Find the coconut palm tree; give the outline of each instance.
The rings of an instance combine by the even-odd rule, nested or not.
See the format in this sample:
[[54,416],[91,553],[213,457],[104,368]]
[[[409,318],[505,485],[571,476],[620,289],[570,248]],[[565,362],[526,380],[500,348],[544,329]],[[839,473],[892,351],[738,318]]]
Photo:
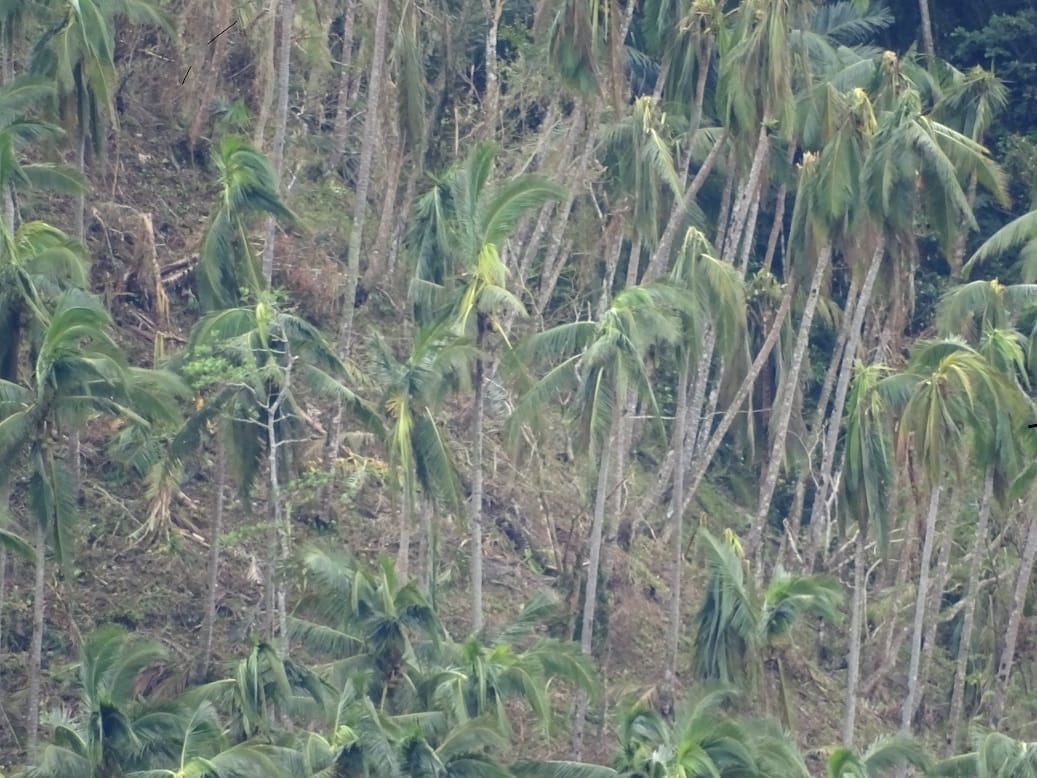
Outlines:
[[935,764],[928,774],[940,778],[963,778],[975,776],[981,776],[993,778],[1031,778],[1037,775],[1037,743],[1019,741],[997,731],[985,732],[979,731],[975,737],[974,752],[953,757]]
[[915,766],[926,775],[930,775],[931,761],[923,744],[913,738],[899,734],[879,738],[871,743],[864,753],[857,753],[846,747],[839,747],[832,750],[826,763],[826,778],[880,778],[889,774],[894,769],[907,765]]
[[[30,754],[35,746],[38,725],[45,587],[45,563],[48,546],[62,565],[69,559],[76,502],[68,473],[56,454],[52,440],[59,430],[79,429],[91,414],[106,414],[128,419],[145,426],[155,419],[175,420],[177,413],[172,400],[187,391],[172,374],[128,368],[125,359],[110,335],[111,318],[98,299],[81,291],[69,290],[58,298],[52,315],[43,310],[45,330],[33,346],[36,355],[30,384],[26,386],[1,380],[6,415],[0,420],[0,455],[6,480],[13,468],[26,457],[30,473],[27,484],[27,503],[34,521],[34,542],[37,562],[33,606],[33,633],[29,664],[30,683],[27,730]],[[144,391],[147,386],[161,391]]]
[[[115,19],[122,17],[135,23],[157,26],[172,37],[174,33],[168,17],[148,0],[62,0],[58,5],[63,12],[59,20],[40,37],[33,48],[29,69],[32,74],[42,77],[56,86],[54,93],[55,110],[67,130],[75,130],[78,150],[77,160],[80,177],[85,171],[87,141],[91,142],[95,154],[103,154],[106,139],[105,122],[118,127],[115,105],[116,78],[115,63]],[[84,237],[84,197],[81,191],[77,213],[77,237]]]
[[419,325],[449,322],[457,335],[471,338],[476,348],[471,370],[474,395],[472,413],[471,550],[472,619],[473,633],[483,629],[482,575],[483,431],[485,412],[486,345],[488,336],[503,331],[500,318],[506,310],[524,314],[524,306],[507,288],[508,271],[501,258],[501,249],[525,213],[563,195],[561,188],[539,175],[519,175],[500,185],[491,186],[490,177],[496,150],[492,143],[480,143],[462,165],[447,173],[419,202],[408,240],[416,267],[411,292]]
[[[609,484],[611,450],[616,440],[623,399],[632,394],[646,404],[654,416],[658,409],[646,359],[651,347],[677,341],[679,329],[671,308],[680,295],[673,287],[656,284],[624,289],[614,297],[611,305],[599,322],[581,321],[561,325],[530,337],[522,345],[523,354],[561,361],[523,395],[509,420],[511,441],[515,442],[522,425],[531,423],[555,398],[560,389],[576,389],[570,410],[575,419],[581,448],[587,452],[587,462],[595,476],[593,512],[588,548],[588,562],[579,635],[583,654],[591,655],[598,591],[598,577],[605,526],[606,500]],[[585,712],[585,698],[578,696],[576,739],[582,737],[581,720]]]
[[821,574],[805,577],[793,576],[779,567],[765,590],[759,593],[746,575],[746,568],[741,555],[741,545],[736,536],[728,530],[722,542],[704,529],[699,534],[709,571],[707,593],[696,617],[696,632],[694,640],[694,666],[696,675],[703,680],[718,682],[747,690],[754,690],[769,665],[776,666],[783,724],[791,729],[792,712],[781,652],[791,636],[791,630],[800,618],[810,615],[834,622],[840,617],[837,608],[843,597],[842,589],[835,580]]
[[48,188],[68,194],[77,194],[85,189],[85,181],[77,172],[63,165],[42,162],[25,163],[20,160],[22,148],[29,143],[57,138],[64,134],[61,128],[47,122],[27,117],[25,111],[52,94],[55,86],[47,80],[24,75],[9,83],[0,85],[0,198],[3,202],[2,224],[10,233],[15,230],[16,193],[18,189],[31,187]]
[[243,138],[231,135],[222,139],[216,159],[221,189],[217,206],[202,240],[195,276],[196,290],[203,309],[209,311],[234,307],[242,302],[242,289],[254,298],[265,286],[249,235],[250,226],[258,215],[270,216],[285,224],[294,224],[298,219],[283,203],[278,192],[277,179],[265,156]]
[[466,376],[470,349],[464,340],[452,335],[441,327],[429,326],[415,335],[408,358],[403,364],[395,360],[383,338],[376,336],[374,340],[377,380],[383,391],[383,404],[390,421],[387,440],[390,465],[398,468],[401,493],[400,542],[396,565],[397,574],[404,583],[408,576],[409,542],[412,519],[418,506],[418,487],[428,498],[422,511],[424,534],[422,541],[427,552],[422,569],[423,590],[430,592],[435,575],[433,563],[435,544],[429,511],[434,507],[446,510],[456,510],[461,506],[460,487],[456,467],[435,416],[451,387]]

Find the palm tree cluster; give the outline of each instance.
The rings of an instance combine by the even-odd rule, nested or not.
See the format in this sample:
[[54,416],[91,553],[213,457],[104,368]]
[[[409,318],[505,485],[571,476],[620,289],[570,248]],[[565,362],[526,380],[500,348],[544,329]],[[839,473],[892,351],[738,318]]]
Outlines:
[[[978,64],[941,60],[939,22],[919,3],[921,54],[884,49],[902,4],[804,0],[442,0],[231,3],[227,0],[0,0],[0,616],[6,604],[8,553],[31,561],[31,612],[23,715],[5,725],[37,775],[807,775],[792,674],[826,672],[844,686],[838,747],[825,752],[828,775],[1032,773],[1032,745],[1013,738],[1027,721],[1029,691],[1020,673],[1037,545],[1033,383],[1037,375],[1037,214],[1017,202],[1033,183],[1032,140],[999,127],[1010,87]],[[199,649],[177,682],[150,689],[162,644],[107,626],[79,641],[80,699],[72,710],[47,712],[47,599],[70,596],[81,514],[109,494],[83,465],[83,437],[118,460],[143,520],[123,542],[167,554],[185,535],[209,550]],[[127,149],[158,129],[133,102],[152,60],[198,62],[197,86],[155,107],[178,136],[162,162],[207,192],[196,226],[170,225],[196,253],[162,264],[149,208],[173,211],[157,188],[153,203],[116,204]],[[613,767],[583,763],[588,725],[606,722],[613,693],[598,694],[590,669],[641,636],[615,634],[619,562],[633,560],[664,586],[667,623],[649,693],[619,713]],[[543,636],[549,597],[535,597],[508,627],[487,592],[504,491],[544,519],[544,539],[526,531],[527,566],[550,572],[566,606]],[[220,664],[218,598],[226,541],[248,549],[250,580],[260,585],[247,657],[229,669]],[[303,510],[349,547],[364,525],[353,497],[384,493],[396,528],[374,573],[349,555],[300,543]],[[556,680],[572,693],[571,761],[504,760],[510,738],[530,720],[553,733],[560,709]],[[108,210],[130,210],[143,226],[126,268],[112,246]],[[466,639],[453,642],[440,620],[445,590],[468,598]],[[146,368],[121,336],[134,315],[155,345]],[[858,753],[861,709],[897,732]],[[170,270],[188,279],[184,305],[171,305]],[[199,525],[177,508],[203,498],[209,518]],[[914,736],[941,741],[939,762],[929,758]],[[232,31],[206,42],[192,27],[225,28]]]

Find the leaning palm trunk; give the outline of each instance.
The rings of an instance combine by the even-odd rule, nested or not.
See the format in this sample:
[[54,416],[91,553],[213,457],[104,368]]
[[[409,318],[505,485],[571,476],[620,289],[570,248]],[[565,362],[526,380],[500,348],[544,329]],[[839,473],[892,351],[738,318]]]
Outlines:
[[199,678],[206,678],[211,668],[212,652],[216,610],[220,548],[220,542],[225,504],[226,458],[222,435],[217,435],[217,444],[216,503],[210,535],[210,543],[207,576],[208,588],[206,598],[206,608],[203,623],[203,652],[198,672]]
[[929,592],[930,567],[935,536],[941,488],[938,484],[932,490],[926,520],[921,560],[919,566],[919,576],[912,633],[911,650],[907,683],[908,692],[902,708],[901,731],[910,735],[914,715],[920,698],[920,674],[922,639],[925,628],[926,605]]
[[[581,625],[581,654],[590,657],[593,645],[593,631],[596,607],[598,575],[602,547],[609,474],[610,454],[612,442],[615,438],[617,420],[611,423],[610,435],[601,449],[595,492],[595,500],[589,548],[584,601]],[[577,694],[576,711],[573,733],[573,751],[575,760],[582,760],[583,737],[586,717],[587,697],[581,689]]]
[[[804,358],[809,340],[812,322],[820,295],[822,282],[830,264],[832,249],[831,243],[827,241],[819,253],[788,371],[784,375],[783,384],[778,393],[783,398],[776,415],[770,420],[774,427],[771,437],[771,449],[761,489],[757,513],[746,543],[746,556],[761,555],[763,537],[770,510],[771,503],[784,457],[786,439]],[[762,565],[758,564],[756,570],[758,578],[762,573]]]
[[949,564],[953,546],[955,524],[952,513],[944,521],[944,526],[941,534],[939,553],[936,564],[936,570],[926,610],[929,615],[923,636],[919,671],[918,696],[915,704],[917,709],[923,700],[933,653],[936,643],[936,634],[940,621],[940,613],[943,597],[949,576]]
[[1000,725],[1006,700],[1011,672],[1014,661],[1017,641],[1032,573],[1037,552],[1037,516],[1031,519],[1013,594],[1012,605],[1006,632],[1005,643],[999,661],[996,688],[990,711],[990,725],[995,728]]
[[481,134],[483,139],[492,139],[496,133],[497,124],[499,117],[500,92],[497,62],[497,52],[498,30],[503,7],[503,0],[496,0],[491,5],[491,0],[482,0],[482,7],[487,19],[488,26],[484,46],[485,80],[485,93],[483,110],[485,123]]
[[334,169],[340,165],[348,143],[350,118],[348,108],[351,80],[351,67],[353,48],[353,34],[355,11],[357,4],[356,0],[345,0],[343,15],[342,56],[340,68],[335,120],[332,131],[333,147],[331,165]]
[[779,338],[784,321],[791,308],[794,286],[788,283],[769,332],[756,357],[720,422],[706,441],[705,445],[697,452],[690,465],[690,474],[687,479],[688,484],[681,509],[682,514],[686,512],[727,432],[750,394],[757,378]]
[[861,638],[866,592],[865,558],[866,542],[865,527],[861,525],[858,529],[855,545],[854,570],[854,579],[851,606],[851,617],[849,629],[849,645],[847,659],[847,689],[843,723],[842,742],[847,749],[853,746],[860,674]]
[[760,184],[769,153],[770,146],[767,131],[767,122],[763,122],[755,145],[754,154],[747,179],[740,191],[732,210],[730,227],[726,230],[722,252],[724,258],[732,264],[743,241],[750,240],[750,236],[746,235],[746,225],[754,201],[761,196],[761,188]]
[[259,103],[259,111],[253,137],[253,142],[256,147],[262,149],[264,145],[266,126],[269,119],[269,108],[273,98],[274,88],[274,74],[275,34],[278,0],[270,0],[263,26],[270,28],[264,35],[262,56],[257,73],[261,91]]
[[409,577],[410,540],[413,509],[412,499],[409,488],[405,486],[401,495],[400,514],[400,534],[396,565],[396,573],[401,584],[405,584]]
[[841,364],[832,407],[824,442],[818,490],[815,495],[811,512],[810,525],[812,540],[812,563],[821,547],[824,530],[831,518],[824,513],[833,483],[831,476],[835,460],[845,404],[854,369],[857,351],[860,343],[864,319],[882,262],[885,246],[884,240],[880,240],[874,251],[854,309]]
[[988,465],[984,481],[984,489],[971,554],[961,633],[957,653],[950,712],[951,734],[948,745],[948,756],[954,755],[960,743],[961,729],[964,707],[964,696],[967,671],[978,596],[980,567],[987,545],[988,526],[991,512],[993,488],[993,467]]

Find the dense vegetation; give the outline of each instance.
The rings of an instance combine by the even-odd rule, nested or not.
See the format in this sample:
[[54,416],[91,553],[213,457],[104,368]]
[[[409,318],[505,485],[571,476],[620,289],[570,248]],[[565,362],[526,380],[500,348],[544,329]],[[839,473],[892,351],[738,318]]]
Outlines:
[[930,10],[929,3],[784,0],[252,0],[0,0],[0,769],[30,776],[727,776],[1034,775],[1031,584],[1037,553],[1037,438],[1030,427],[1037,366],[1037,12],[1024,0],[998,0]]

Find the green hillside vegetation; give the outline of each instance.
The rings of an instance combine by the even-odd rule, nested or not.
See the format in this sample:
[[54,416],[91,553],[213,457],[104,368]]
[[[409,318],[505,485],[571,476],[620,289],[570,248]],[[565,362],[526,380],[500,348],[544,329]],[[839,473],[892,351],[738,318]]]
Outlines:
[[1037,556],[1037,71],[1037,13],[1026,0],[940,5],[899,0],[0,0],[0,778],[236,777],[441,778],[746,778],[1037,775],[1033,572]]

